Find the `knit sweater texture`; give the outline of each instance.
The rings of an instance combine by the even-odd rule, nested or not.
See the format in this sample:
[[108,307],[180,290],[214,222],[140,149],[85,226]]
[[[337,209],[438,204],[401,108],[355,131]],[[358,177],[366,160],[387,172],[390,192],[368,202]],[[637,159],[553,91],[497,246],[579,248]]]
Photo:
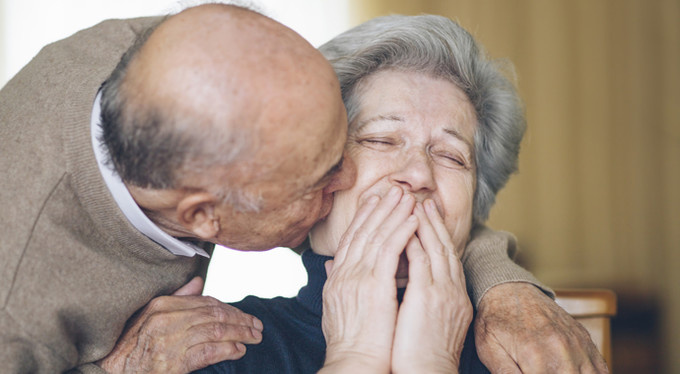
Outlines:
[[94,362],[106,356],[112,349],[130,316],[156,296],[171,293],[199,272],[201,259],[175,256],[137,231],[121,213],[101,177],[93,152],[90,135],[90,120],[94,99],[98,90],[138,32],[155,22],[155,18],[107,21],[47,46],[0,91],[0,169],[2,173],[0,184],[0,278],[0,373],[104,372]]

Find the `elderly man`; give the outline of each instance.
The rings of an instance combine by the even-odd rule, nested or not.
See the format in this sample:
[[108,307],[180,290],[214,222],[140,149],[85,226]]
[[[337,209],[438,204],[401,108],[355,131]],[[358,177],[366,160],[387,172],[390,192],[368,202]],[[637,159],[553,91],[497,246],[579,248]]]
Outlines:
[[[350,187],[354,179],[354,166],[342,158],[347,128],[346,117],[335,75],[323,57],[294,32],[259,14],[238,7],[212,4],[191,8],[163,21],[157,18],[108,21],[47,47],[0,91],[0,166],[3,171],[0,192],[2,236],[0,251],[0,372],[60,372],[75,369],[81,372],[187,372],[222,360],[242,357],[246,344],[261,341],[261,321],[200,294],[203,283],[194,276],[203,274],[214,243],[250,251],[300,244],[314,223],[329,213],[333,192]],[[507,323],[517,315],[530,316],[544,336],[562,336],[552,324],[541,323],[554,306],[534,285],[537,281],[510,262],[506,253],[514,251],[514,242],[506,234],[483,231],[471,243],[471,257],[466,263],[475,302],[481,299],[479,319],[491,332],[487,351],[500,362],[523,360],[522,350],[502,353],[526,326]]]
[[[78,366],[82,371],[97,370],[92,364],[109,354],[131,315],[155,296],[170,294],[198,274],[214,243],[246,250],[263,250],[278,246],[295,246],[305,238],[311,225],[330,211],[333,191],[353,184],[352,165],[341,165],[346,133],[346,118],[335,74],[321,54],[291,30],[259,14],[233,6],[208,5],[191,8],[163,22],[116,65],[137,35],[161,20],[156,18],[106,22],[47,47],[4,88],[0,96],[2,193],[2,240],[0,284],[0,372],[61,372]],[[236,342],[258,343],[260,322],[205,297],[163,300],[162,308],[188,310],[181,318],[195,339],[182,339],[187,348],[177,358],[181,372],[196,369],[221,358],[236,358],[243,354]]]

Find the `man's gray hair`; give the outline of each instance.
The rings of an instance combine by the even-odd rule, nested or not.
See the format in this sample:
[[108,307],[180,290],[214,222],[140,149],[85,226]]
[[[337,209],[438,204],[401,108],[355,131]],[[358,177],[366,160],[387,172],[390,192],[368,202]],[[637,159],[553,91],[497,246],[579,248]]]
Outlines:
[[[108,162],[113,166],[124,182],[143,188],[170,189],[182,187],[182,181],[190,172],[194,175],[214,171],[216,167],[227,166],[240,159],[246,151],[245,131],[210,131],[212,124],[205,127],[206,131],[187,131],[196,125],[194,118],[184,118],[180,115],[171,115],[165,111],[148,105],[131,105],[131,99],[125,89],[121,88],[125,79],[129,66],[151,34],[168,17],[165,17],[143,32],[139,34],[133,44],[125,53],[101,89],[101,125],[104,133],[99,141],[107,150],[110,158]],[[238,211],[258,211],[261,207],[261,198],[247,194],[234,186],[215,185],[208,188],[221,200],[230,204]]]
[[445,17],[432,15],[412,16],[394,15],[376,18],[347,31],[318,48],[331,63],[339,79],[350,125],[350,133],[361,104],[357,88],[366,77],[380,70],[389,69],[420,72],[451,81],[465,93],[476,111],[478,126],[475,136],[475,149],[478,181],[473,204],[474,208],[473,217],[476,222],[481,223],[485,221],[494,202],[496,194],[505,184],[511,174],[517,170],[519,147],[526,127],[522,103],[512,83],[501,71],[500,63],[489,60],[470,34],[455,22]]

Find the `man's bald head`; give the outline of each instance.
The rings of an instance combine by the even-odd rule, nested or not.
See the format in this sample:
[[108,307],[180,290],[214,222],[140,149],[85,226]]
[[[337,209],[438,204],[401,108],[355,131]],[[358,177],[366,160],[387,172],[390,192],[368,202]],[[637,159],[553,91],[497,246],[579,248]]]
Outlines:
[[[325,59],[308,43],[292,30],[256,12],[232,5],[210,4],[188,9],[163,21],[127,56],[104,88],[103,115],[105,143],[109,146],[114,164],[125,182],[141,187],[174,188],[179,186],[181,178],[191,170],[203,175],[210,168],[218,165],[229,167],[236,161],[256,155],[260,147],[289,146],[281,139],[274,145],[265,138],[273,131],[287,132],[275,118],[306,101],[314,100],[314,95],[335,89],[335,75]],[[237,169],[253,170],[251,163],[235,165]]]
[[[291,30],[268,18],[249,10],[227,5],[212,4],[189,9],[167,20],[154,31],[131,64],[122,88],[135,104],[141,106],[163,106],[164,113],[170,110],[180,117],[204,118],[208,122],[239,126],[243,120],[254,120],[250,116],[262,109],[257,106],[270,99],[273,93],[285,91],[307,72],[300,66],[309,66],[324,69],[327,64],[321,55],[303,39]],[[221,107],[216,109],[216,101]]]
[[213,4],[191,8],[167,19],[129,50],[104,86],[102,94],[102,113],[103,141],[110,151],[112,162],[136,201],[159,227],[175,237],[193,237],[238,249],[259,250],[280,246],[296,246],[305,238],[312,225],[330,211],[334,191],[347,188],[355,181],[351,160],[341,168],[348,124],[338,82],[330,65],[320,53],[292,30],[255,12],[234,6]]

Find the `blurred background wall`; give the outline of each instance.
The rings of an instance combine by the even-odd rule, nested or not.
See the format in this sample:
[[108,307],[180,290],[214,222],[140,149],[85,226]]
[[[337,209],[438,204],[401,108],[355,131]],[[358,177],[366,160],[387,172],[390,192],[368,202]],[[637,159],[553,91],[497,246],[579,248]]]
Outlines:
[[352,0],[352,23],[358,23],[378,15],[434,13],[456,19],[477,37],[491,56],[508,59],[514,63],[520,95],[525,99],[528,128],[520,158],[520,171],[500,194],[489,223],[496,228],[510,231],[517,235],[523,251],[519,261],[552,287],[608,287],[619,294],[619,316],[615,321],[614,364],[614,372],[651,372],[680,373],[680,192],[680,0],[553,0],[549,1],[511,0]]
[[[509,59],[514,65],[520,94],[525,99],[528,127],[520,159],[520,171],[500,194],[489,223],[492,227],[513,232],[519,239],[522,251],[519,261],[552,287],[604,287],[614,289],[619,297],[619,315],[614,321],[614,372],[619,373],[680,373],[680,244],[680,0],[275,0],[253,1],[278,20],[295,29],[316,46],[350,26],[379,15],[437,13],[456,19],[477,37],[492,57]],[[106,18],[159,14],[177,8],[177,1],[89,0],[0,0],[0,86],[36,53],[41,46]],[[264,254],[244,254],[233,251],[216,251],[205,291],[224,300],[238,300],[244,295],[292,295],[306,280],[298,259],[283,249]]]

